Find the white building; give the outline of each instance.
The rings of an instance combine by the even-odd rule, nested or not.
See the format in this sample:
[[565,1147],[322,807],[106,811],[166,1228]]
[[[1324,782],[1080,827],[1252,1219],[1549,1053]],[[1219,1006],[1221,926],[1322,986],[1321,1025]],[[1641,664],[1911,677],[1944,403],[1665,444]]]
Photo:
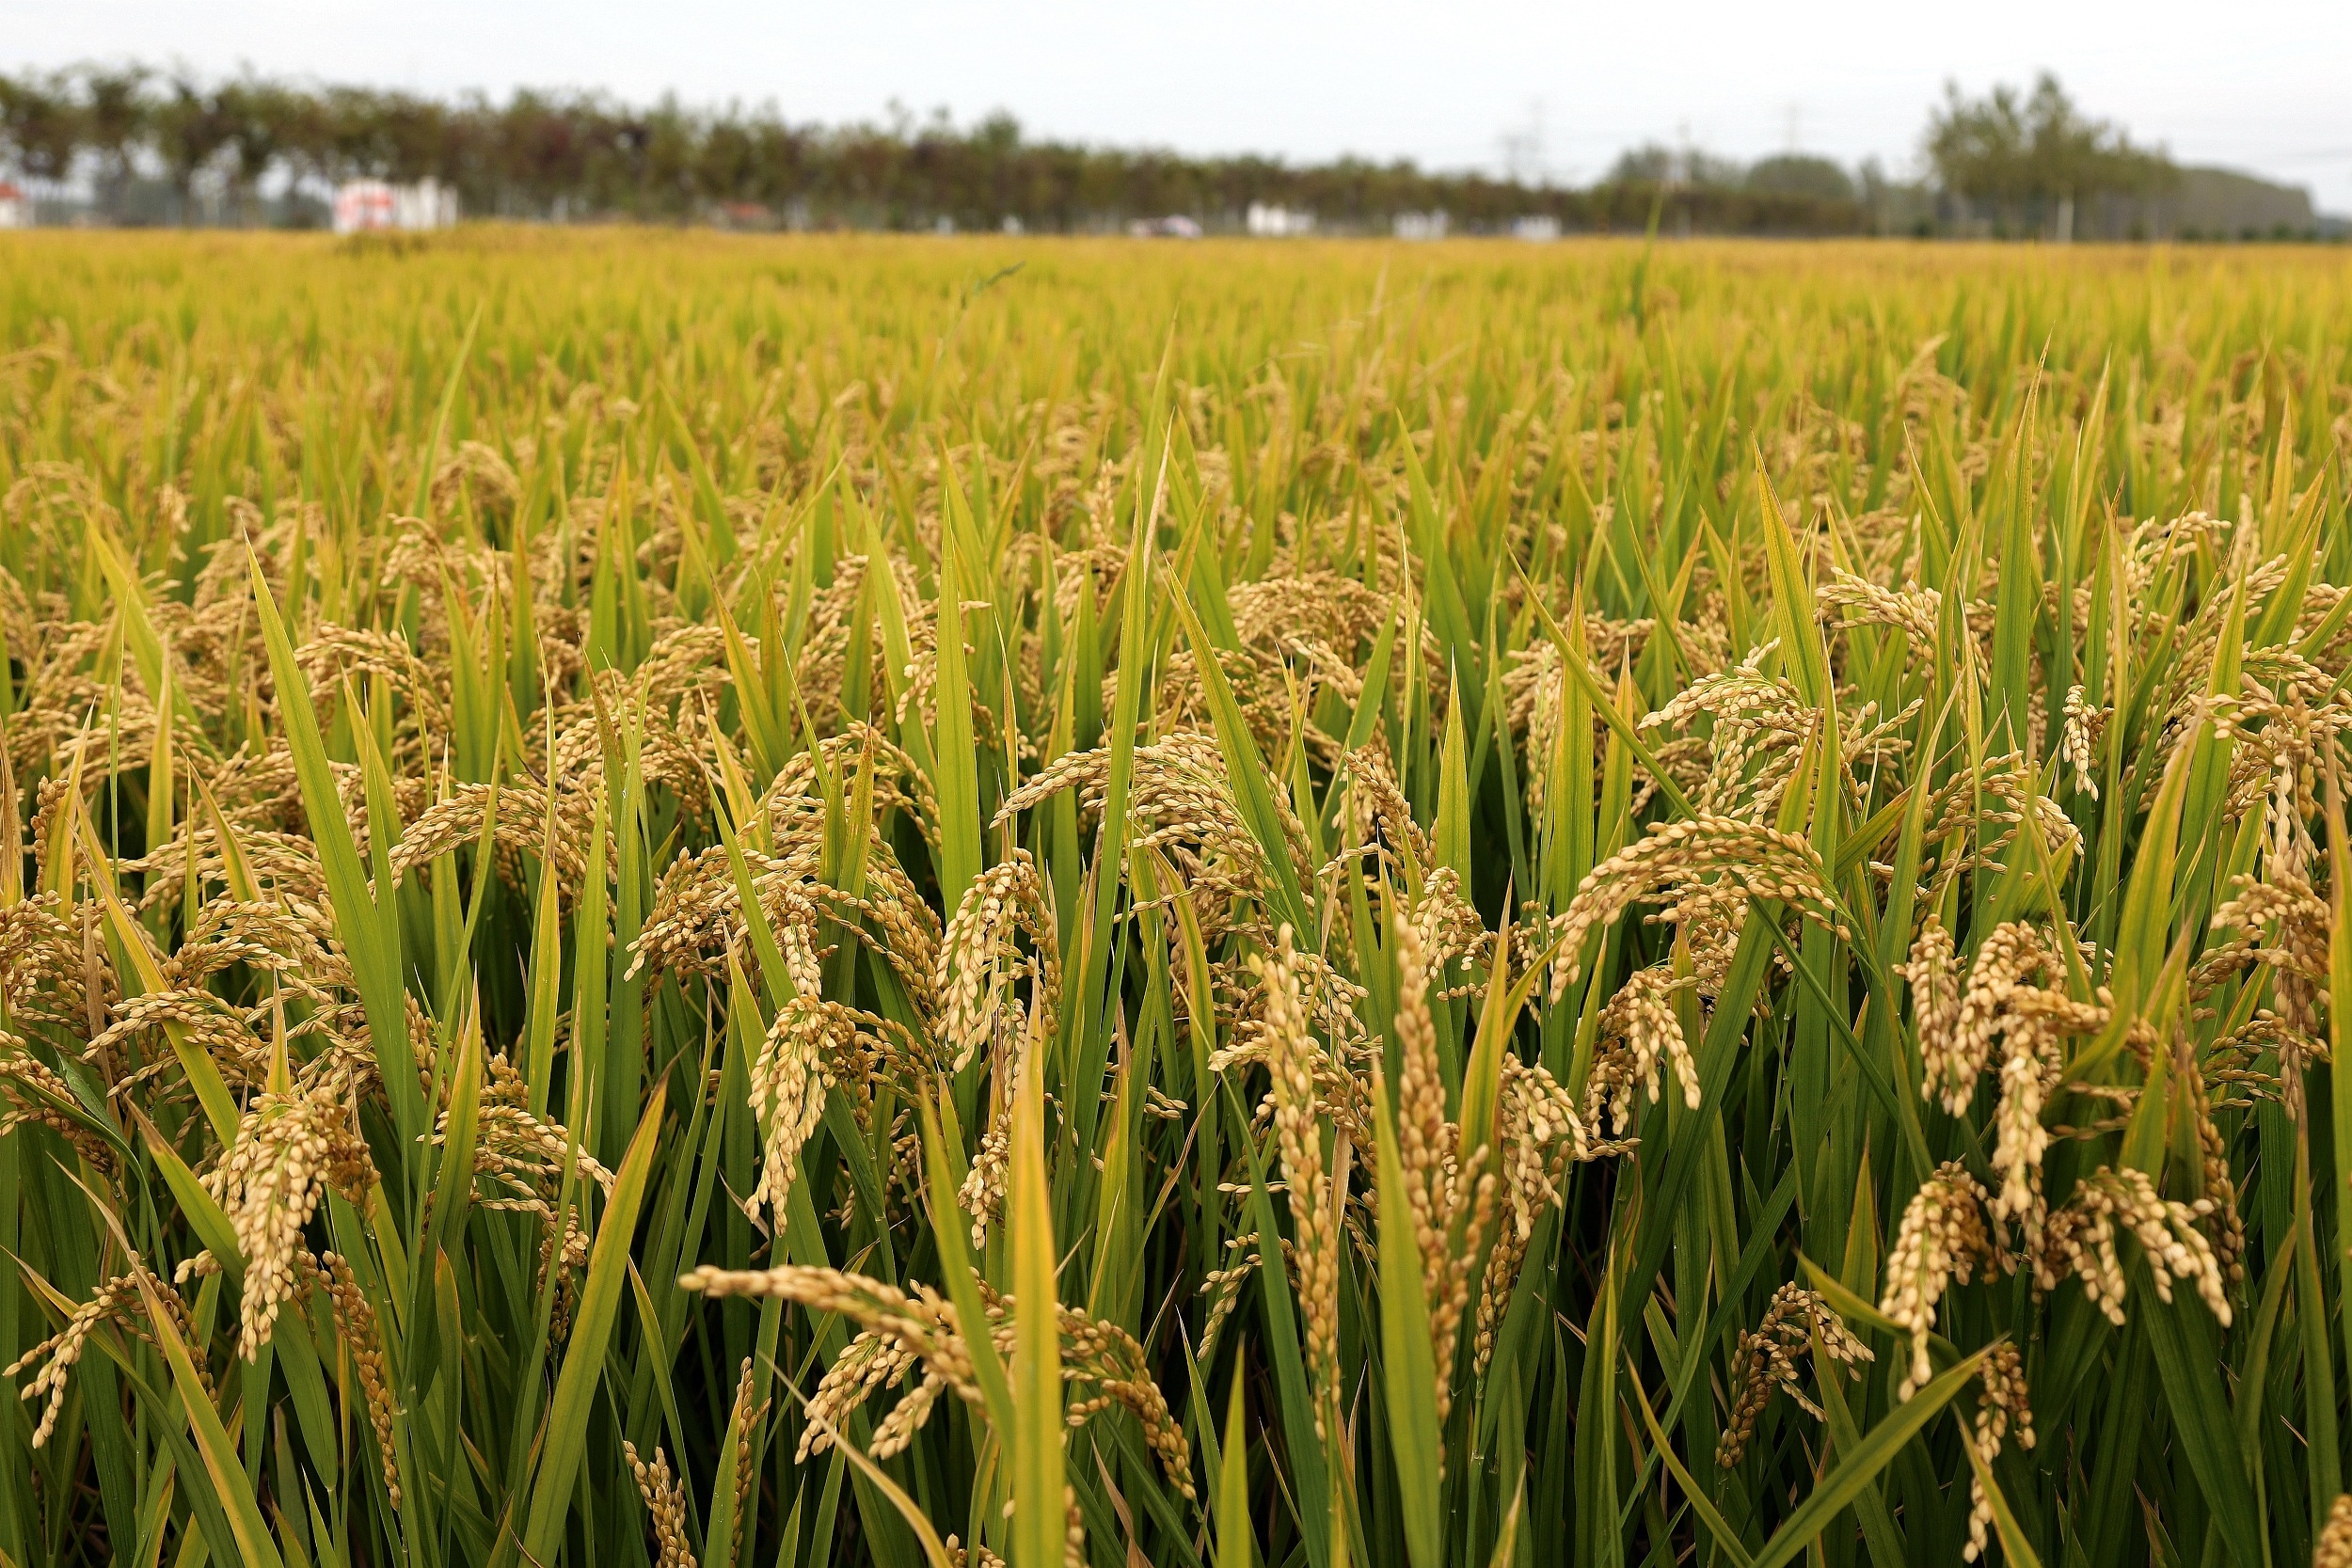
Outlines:
[[1312,212],[1295,211],[1278,205],[1252,201],[1246,211],[1246,229],[1250,235],[1261,237],[1294,237],[1311,233],[1316,223]]
[[0,180],[0,230],[31,228],[34,221],[32,199],[22,188],[11,182]]
[[399,230],[424,230],[455,226],[459,214],[456,191],[431,179],[413,183],[394,184],[373,180],[348,181],[337,188],[333,207],[333,228],[335,234]]
[[1134,219],[1129,225],[1129,235],[1138,238],[1170,238],[1191,240],[1202,238],[1203,229],[1196,219],[1184,214],[1169,214],[1157,218]]
[[1395,238],[1407,241],[1427,241],[1444,239],[1449,230],[1450,217],[1442,209],[1426,213],[1409,212],[1397,214],[1393,220],[1393,233]]
[[1562,231],[1559,220],[1554,216],[1543,214],[1522,216],[1513,221],[1510,230],[1512,237],[1522,241],[1544,243],[1559,240]]

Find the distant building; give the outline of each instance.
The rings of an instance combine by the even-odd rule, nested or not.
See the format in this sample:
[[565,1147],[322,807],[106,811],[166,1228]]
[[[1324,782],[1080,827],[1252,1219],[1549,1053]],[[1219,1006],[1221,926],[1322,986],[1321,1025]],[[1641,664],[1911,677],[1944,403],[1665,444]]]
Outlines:
[[[1882,211],[1880,231],[1905,226],[1921,234],[1936,228],[1961,236],[2036,238],[2050,241],[2277,240],[2319,236],[2328,229],[2306,187],[2279,183],[2235,170],[2207,166],[2181,166],[2160,187],[2141,193],[2096,193],[2078,202],[2067,198],[2008,207],[1948,193],[1914,192],[1908,220],[1891,225]],[[1877,200],[1879,193],[1866,193],[1866,200]]]
[[774,213],[764,204],[745,201],[721,203],[715,210],[714,217],[718,227],[745,230],[766,230],[775,227],[776,221]]
[[0,230],[31,228],[34,221],[33,208],[30,197],[20,187],[11,182],[0,181]]
[[1136,219],[1129,224],[1129,234],[1138,238],[1162,237],[1183,239],[1200,239],[1202,235],[1202,226],[1192,217],[1183,214],[1170,214],[1157,218]]
[[414,231],[453,227],[459,215],[456,191],[431,179],[412,183],[396,184],[372,180],[348,181],[337,188],[333,204],[333,230],[338,234],[381,231]]
[[1558,218],[1548,214],[1522,215],[1512,222],[1510,231],[1512,237],[1522,241],[1545,243],[1559,240],[1562,230]]
[[1295,211],[1282,206],[1252,201],[1246,211],[1246,229],[1250,235],[1261,237],[1295,237],[1311,233],[1315,226],[1315,216],[1311,212]]
[[1408,241],[1427,241],[1444,239],[1448,231],[1450,221],[1448,214],[1441,210],[1425,213],[1408,212],[1397,214],[1393,220],[1393,234],[1397,239]]
[[2130,214],[2153,234],[2211,239],[2299,237],[2315,232],[2321,227],[2309,188],[2271,182],[2227,168],[2192,166],[2180,168],[2176,185],[2149,201],[2138,202],[2141,212]]

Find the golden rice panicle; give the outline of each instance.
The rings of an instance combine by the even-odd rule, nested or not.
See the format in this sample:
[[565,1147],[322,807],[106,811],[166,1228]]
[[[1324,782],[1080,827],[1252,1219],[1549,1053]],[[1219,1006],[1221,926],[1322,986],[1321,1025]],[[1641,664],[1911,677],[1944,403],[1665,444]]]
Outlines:
[[1048,1048],[1056,1016],[1051,1008],[1033,1005],[991,1072],[990,1096],[993,1110],[959,1194],[959,1207],[971,1216],[972,1245],[977,1249],[985,1247],[989,1221],[1002,1216],[1009,1195],[1012,1127],[1017,1085],[1038,1053]]
[[[979,1051],[996,1044],[1012,983],[1025,973],[1037,986],[1032,1005],[1051,1016],[1058,1006],[1059,964],[1057,940],[1042,880],[1027,849],[1015,848],[1008,858],[986,870],[966,891],[940,945],[937,988],[946,1002],[940,1028],[942,1045],[951,1054],[950,1071],[961,1072]],[[1025,935],[1032,949],[1025,956],[1015,940]]]
[[1604,1047],[1596,1058],[1586,1090],[1585,1119],[1597,1126],[1605,1104],[1613,1131],[1623,1135],[1635,1119],[1634,1089],[1638,1085],[1652,1104],[1659,1100],[1661,1061],[1671,1065],[1682,1102],[1692,1112],[1701,1108],[1704,1088],[1675,1003],[1676,994],[1693,986],[1692,977],[1677,977],[1669,965],[1657,965],[1635,972],[1602,1011],[1600,1024]]
[[1998,926],[1984,941],[1968,971],[1964,987],[1960,982],[1952,942],[1938,917],[1931,913],[1913,946],[1911,961],[1899,969],[1913,988],[1923,1069],[1922,1095],[1955,1117],[1965,1116],[2002,1032],[2010,1024],[2013,992],[2051,972],[2052,956],[2031,926],[2016,921]]
[[1088,1559],[1084,1521],[1075,1488],[1065,1483],[1064,1568],[1087,1568]]
[[[30,1446],[38,1450],[55,1435],[65,1400],[70,1373],[86,1354],[95,1332],[108,1323],[160,1345],[159,1334],[141,1287],[159,1304],[183,1345],[194,1347],[202,1342],[185,1303],[173,1286],[156,1277],[135,1255],[128,1271],[101,1282],[88,1301],[76,1306],[67,1315],[63,1328],[36,1344],[0,1372],[10,1378],[38,1368],[20,1394],[24,1401],[44,1400],[41,1418],[36,1425]],[[213,1385],[206,1361],[200,1355],[196,1362],[197,1379],[209,1397]],[[209,1254],[198,1256],[209,1263]]]
[[[2004,1341],[1988,1350],[1980,1370],[1982,1392],[1973,1424],[1963,1436],[1988,1467],[2000,1456],[2006,1438],[2013,1433],[2019,1447],[2031,1449],[2035,1442],[2028,1389],[2021,1353],[2013,1342]],[[1994,1520],[1993,1501],[1971,1465],[1971,1509],[1968,1527],[1969,1539],[1962,1553],[1964,1561],[1977,1561],[1988,1544]]]
[[1406,865],[1415,876],[1431,867],[1437,856],[1426,833],[1414,819],[1410,805],[1397,783],[1385,739],[1377,737],[1345,755],[1347,827],[1350,842],[1366,845],[1380,844],[1404,860]]
[[1316,1393],[1317,1431],[1328,1439],[1328,1422],[1336,1418],[1340,1402],[1339,1333],[1339,1242],[1331,1211],[1330,1183],[1323,1147],[1315,1067],[1323,1049],[1313,1035],[1298,979],[1298,961],[1289,926],[1278,929],[1276,949],[1261,959],[1266,996],[1266,1060],[1273,1078],[1274,1125],[1296,1247],[1300,1306],[1305,1323],[1305,1346]]
[[2197,1223],[2214,1209],[2211,1198],[2188,1203],[2163,1199],[2146,1172],[2103,1165],[2078,1184],[2069,1203],[2050,1215],[2044,1246],[2037,1261],[2037,1283],[2046,1291],[2069,1275],[2079,1279],[2094,1303],[2116,1325],[2123,1324],[2126,1277],[2115,1246],[2119,1228],[2131,1234],[2141,1245],[2158,1298],[2169,1304],[2174,1281],[2190,1280],[2217,1322],[2227,1327],[2233,1319],[2220,1258]]
[[1996,1216],[2024,1222],[2026,1250],[2038,1247],[2044,1209],[2042,1164],[2054,1137],[2042,1122],[2043,1109],[2065,1077],[2067,1037],[2096,1034],[2107,1026],[2113,1013],[2105,990],[2097,1002],[2082,1004],[2055,990],[2021,986],[2009,992],[2002,1027],[2006,1030],[1992,1166],[1999,1180],[1992,1208]]
[[1495,1259],[1486,1259],[1486,1274],[1479,1274],[1502,1190],[1497,1146],[1462,1150],[1459,1129],[1446,1119],[1444,1086],[1429,995],[1434,977],[1426,958],[1425,935],[1415,920],[1398,921],[1393,938],[1399,986],[1393,1025],[1399,1062],[1397,1121],[1399,1158],[1429,1312],[1436,1384],[1436,1407],[1441,1421],[1452,1407],[1454,1368],[1462,1323],[1470,1310],[1474,1287],[1490,1280]]
[[1506,1052],[1501,1065],[1496,1132],[1501,1189],[1510,1221],[1498,1226],[1480,1290],[1474,1335],[1473,1375],[1484,1376],[1496,1349],[1498,1332],[1527,1258],[1539,1208],[1563,1209],[1566,1202],[1565,1177],[1567,1166],[1626,1152],[1633,1143],[1595,1138],[1572,1099],[1541,1064],[1530,1065]]
[[1460,1316],[1453,1299],[1452,1259],[1447,1231],[1454,1218],[1454,1187],[1457,1156],[1455,1130],[1446,1117],[1445,1089],[1438,1061],[1436,1028],[1429,1007],[1422,939],[1410,921],[1397,923],[1394,942],[1399,980],[1393,1030],[1398,1047],[1397,1116],[1398,1155],[1413,1225],[1438,1369],[1437,1407],[1442,1419],[1451,1402],[1450,1353]]
[[756,1395],[752,1356],[741,1361],[730,1424],[735,1433],[736,1486],[734,1514],[735,1544],[734,1557],[739,1561],[756,1483],[756,1436],[773,1403],[772,1398],[754,1402]]
[[1798,1361],[1816,1356],[1847,1370],[1851,1378],[1860,1379],[1862,1364],[1875,1360],[1874,1354],[1850,1331],[1841,1316],[1818,1293],[1789,1282],[1776,1291],[1757,1328],[1741,1334],[1735,1354],[1735,1378],[1730,1413],[1718,1444],[1717,1460],[1721,1468],[1735,1468],[1744,1457],[1759,1419],[1775,1391],[1786,1391],[1798,1405],[1818,1421],[1823,1414],[1804,1390]]
[[1442,1396],[1438,1402],[1441,1412],[1451,1409],[1451,1383],[1462,1322],[1470,1309],[1473,1288],[1484,1284],[1477,1271],[1494,1227],[1501,1183],[1491,1168],[1493,1146],[1483,1146],[1463,1162],[1454,1180],[1453,1242],[1443,1298],[1433,1302],[1430,1319],[1436,1364]]
[[1928,1342],[1935,1325],[1937,1305],[1951,1280],[1968,1283],[1978,1270],[1991,1266],[1999,1253],[1986,1215],[1987,1195],[1960,1161],[1947,1162],[1916,1191],[1907,1206],[1885,1264],[1886,1286],[1879,1308],[1910,1335],[1911,1360],[1895,1397],[1905,1400],[1933,1375]]
[[1941,1086],[1954,1077],[1958,1053],[1957,1023],[1960,1006],[1960,970],[1953,940],[1937,912],[1931,911],[1913,943],[1908,963],[1895,966],[1910,986],[1912,1008],[1923,1068],[1921,1097],[1931,1102],[1938,1099]]
[[[2205,1217],[2216,1257],[2228,1291],[2233,1293],[2246,1275],[2247,1235],[2226,1142],[2215,1119],[2213,1104],[2201,1087],[2191,1090],[2189,1096],[2201,1154],[2201,1178],[2204,1197],[2211,1206]],[[2186,1040],[2181,1041],[2180,1057],[2186,1058]],[[2194,1074],[2180,1081],[2196,1083]]]
[[58,1107],[75,1102],[72,1088],[58,1073],[26,1050],[22,1042],[0,1034],[0,1101],[8,1107],[0,1116],[0,1136],[10,1136],[25,1126],[40,1126],[56,1134],[102,1177],[112,1178],[118,1162],[113,1147],[82,1121]]
[[1568,1162],[1584,1163],[1627,1151],[1632,1144],[1598,1139],[1573,1099],[1541,1063],[1531,1064],[1506,1053],[1502,1065],[1497,1128],[1507,1197],[1518,1232],[1523,1237],[1532,1231],[1538,1206],[1559,1207],[1565,1199],[1558,1184]]
[[984,1132],[958,1195],[959,1207],[970,1216],[971,1244],[977,1249],[986,1247],[989,1223],[1002,1216],[1009,1191],[1010,1165],[1010,1109],[1001,1108]]
[[1676,921],[1712,913],[1725,905],[1743,911],[1749,897],[1783,903],[1842,938],[1847,935],[1818,852],[1807,839],[1736,817],[1704,815],[1651,826],[1645,838],[1608,858],[1586,875],[1558,923],[1564,964],[1553,979],[1554,1001],[1580,977],[1584,942],[1595,929],[1612,925],[1638,901],[1665,901],[1670,907],[1661,918]]
[[[1413,910],[1411,921],[1418,941],[1425,973],[1439,988],[1440,997],[1450,1000],[1468,993],[1470,988],[1458,974],[1490,954],[1497,941],[1465,894],[1460,874],[1449,865],[1433,868],[1423,880],[1421,896]],[[1443,982],[1450,966],[1457,972],[1457,984],[1448,989]]]
[[2352,1493],[2339,1493],[2330,1504],[2325,1525],[2314,1546],[2311,1568],[2352,1568]]
[[711,1296],[777,1297],[816,1313],[839,1313],[859,1330],[834,1361],[809,1402],[810,1422],[803,1432],[800,1458],[822,1451],[835,1440],[842,1420],[880,1388],[897,1386],[919,1365],[924,1379],[901,1403],[883,1437],[902,1448],[923,1425],[940,1393],[951,1392],[975,1407],[982,1402],[963,1328],[953,1305],[927,1286],[917,1285],[911,1291],[858,1273],[785,1264],[768,1270],[729,1271],[704,1264],[678,1280],[683,1289]]
[[1681,728],[1699,717],[1711,721],[1711,728],[1700,744],[1708,763],[1694,801],[1701,813],[1762,823],[1775,813],[1811,740],[1821,730],[1822,711],[1807,704],[1788,678],[1761,673],[1760,665],[1779,646],[1777,638],[1754,651],[1736,668],[1699,676],[1641,722],[1644,729]]
[[[850,1272],[789,1265],[756,1271],[725,1271],[706,1265],[680,1278],[682,1288],[711,1296],[779,1297],[817,1313],[838,1313],[859,1328],[811,1395],[799,1459],[823,1452],[837,1441],[848,1418],[882,1389],[900,1386],[919,1370],[915,1385],[877,1425],[871,1442],[876,1457],[890,1457],[909,1448],[943,1395],[951,1393],[975,1409],[984,1408],[965,1329],[954,1305],[925,1285],[907,1290]],[[1178,1492],[1191,1497],[1189,1445],[1147,1369],[1143,1348],[1126,1331],[1075,1307],[1058,1308],[1063,1380],[1093,1390],[1067,1407],[1073,1426],[1116,1404],[1136,1416],[1145,1440]],[[990,1297],[986,1331],[1000,1355],[1011,1354],[1017,1299]],[[739,1384],[739,1408],[749,1404],[749,1384]],[[765,1405],[747,1418],[756,1423]]]
[[348,1259],[331,1251],[320,1254],[319,1266],[327,1285],[340,1339],[351,1355],[353,1367],[359,1380],[390,1506],[398,1511],[403,1499],[395,1449],[394,1419],[397,1408],[392,1398],[377,1317]]
[[655,1532],[657,1568],[695,1568],[696,1560],[689,1541],[683,1483],[673,1475],[663,1449],[657,1445],[652,1462],[643,1461],[633,1444],[623,1440],[624,1454],[635,1479]]
[[[796,1462],[828,1450],[838,1442],[840,1424],[877,1390],[900,1385],[909,1370],[922,1364],[919,1353],[870,1328],[853,1337],[820,1380],[807,1405],[809,1419],[803,1428]],[[919,1404],[900,1417],[892,1433],[875,1439],[889,1446],[885,1452],[898,1452],[928,1417],[931,1395],[924,1394]],[[927,1371],[921,1383],[928,1387],[935,1379]]]
[[959,1534],[951,1533],[943,1538],[943,1550],[949,1568],[1003,1568],[1003,1560],[983,1544],[976,1544],[968,1549],[961,1545]]
[[1889,589],[1848,571],[1833,569],[1828,579],[1816,590],[1816,599],[1826,620],[1830,610],[1841,608],[1852,610],[1852,623],[1892,626],[1906,633],[1919,648],[1931,647],[1935,643],[1944,595],[1937,590],[1918,588],[1915,583],[1900,590]]
[[750,1068],[748,1102],[763,1132],[759,1174],[752,1192],[743,1199],[746,1213],[756,1220],[764,1210],[781,1223],[792,1184],[797,1179],[802,1149],[821,1120],[844,1025],[814,993],[803,993],[780,1007]]
[[[207,1191],[220,1203],[234,1230],[246,1265],[241,1302],[240,1355],[250,1361],[258,1355],[282,1306],[301,1284],[302,1234],[323,1196],[330,1178],[340,1173],[347,1182],[370,1168],[350,1111],[329,1084],[283,1093],[262,1092],[239,1124],[236,1140],[218,1166],[202,1179]],[[344,1196],[364,1201],[365,1187],[346,1187]]]
[[[1123,1408],[1136,1419],[1148,1449],[1160,1463],[1168,1485],[1188,1501],[1197,1499],[1190,1473],[1190,1445],[1160,1389],[1148,1371],[1144,1347],[1124,1329],[1073,1307],[1060,1308],[1064,1382],[1092,1388],[1092,1394],[1072,1401],[1065,1415],[1073,1429],[1112,1405]],[[1009,1313],[1012,1298],[1005,1300]]]
[[2258,1007],[2249,1027],[2264,1031],[2279,1057],[2280,1095],[2290,1117],[2299,1122],[2305,1115],[2304,1077],[2307,1063],[2328,1053],[2319,1005],[2329,979],[2332,911],[2307,880],[2268,868],[2261,879],[2246,874],[2233,879],[2233,895],[2216,908],[2210,921],[2211,937],[2191,975],[2191,993],[2202,997],[2237,975],[2269,974],[2273,1007]]
[[4,1370],[12,1378],[38,1367],[19,1396],[25,1401],[43,1400],[42,1412],[30,1439],[33,1449],[44,1448],[56,1431],[68,1390],[68,1376],[87,1350],[91,1333],[99,1324],[120,1318],[137,1308],[139,1276],[135,1272],[117,1276],[101,1285],[89,1300],[73,1309],[62,1330],[40,1341]]
[[[944,1377],[927,1369],[914,1387],[906,1392],[881,1421],[875,1424],[868,1447],[872,1457],[884,1461],[907,1450],[928,1421],[937,1402],[948,1386]],[[908,1368],[904,1361],[895,1362],[888,1382],[894,1386],[903,1380]],[[837,1424],[840,1418],[829,1408],[824,1411],[827,1420]]]
[[2075,789],[2094,801],[2099,794],[2096,777],[2096,748],[2105,727],[2106,713],[2089,705],[2084,688],[2078,684],[2070,687],[2066,695],[2059,757],[2072,768]]

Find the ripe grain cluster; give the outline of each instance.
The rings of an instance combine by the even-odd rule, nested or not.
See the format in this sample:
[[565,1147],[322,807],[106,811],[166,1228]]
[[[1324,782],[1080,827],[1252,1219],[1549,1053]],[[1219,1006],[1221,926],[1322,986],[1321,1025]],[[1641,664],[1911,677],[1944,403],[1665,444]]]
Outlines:
[[265,239],[33,235],[0,256],[0,1560],[16,1565],[1282,1565],[2352,1562],[2344,1468],[2352,1081],[2335,1082],[2333,990],[2352,983],[2344,767],[2352,716],[2352,281],[2328,256],[1598,245],[1537,252],[539,236],[483,230],[405,249]]

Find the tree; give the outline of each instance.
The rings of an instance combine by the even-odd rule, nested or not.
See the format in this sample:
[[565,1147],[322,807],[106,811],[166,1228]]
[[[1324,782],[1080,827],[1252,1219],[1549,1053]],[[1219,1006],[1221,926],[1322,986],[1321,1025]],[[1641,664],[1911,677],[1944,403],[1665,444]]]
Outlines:
[[229,173],[240,197],[250,202],[257,184],[274,168],[299,180],[307,176],[326,176],[331,135],[330,119],[319,95],[250,75],[225,85],[220,95],[230,125]]
[[68,175],[83,134],[82,118],[66,77],[61,72],[44,76],[29,73],[17,77],[0,76],[0,155],[28,178],[57,182]]
[[[1030,137],[1003,111],[965,124],[894,105],[882,124],[793,125],[773,106],[705,108],[669,100],[635,106],[595,92],[518,90],[497,102],[478,93],[439,99],[367,87],[294,83],[249,73],[217,81],[129,65],[0,77],[0,162],[37,179],[94,178],[101,211],[126,219],[144,182],[160,177],[183,198],[216,178],[239,199],[224,218],[261,221],[252,192],[263,180],[300,191],[363,176],[405,182],[431,178],[455,187],[467,212],[496,215],[691,220],[720,205],[756,201],[789,214],[794,224],[994,228],[1009,218],[1044,230],[1120,228],[1132,218],[1185,213],[1216,227],[1258,201],[1315,213],[1337,228],[1386,232],[1398,214],[1443,210],[1464,232],[1497,230],[1526,215],[1548,215],[1573,229],[1640,224],[1670,184],[1681,224],[1774,232],[1851,228],[1859,216],[1851,201],[1804,193],[1805,182],[1843,198],[1834,166],[1772,161],[1747,185],[1737,163],[1654,145],[1627,153],[1613,182],[1584,193],[1353,158],[1309,166],[1256,156],[1195,158],[1162,150],[1107,148]],[[174,204],[148,202],[141,215],[167,215]]]
[[1625,150],[1613,166],[1606,182],[1615,184],[1666,184],[1733,188],[1742,183],[1743,172],[1736,162],[1693,150],[1675,150],[1656,142]]
[[235,143],[237,132],[236,83],[210,89],[184,71],[174,72],[165,95],[153,108],[151,119],[153,144],[181,204],[183,221],[186,218],[196,179]]
[[1743,183],[1748,190],[1770,194],[1801,197],[1828,201],[1852,201],[1856,196],[1854,182],[1839,165],[1825,157],[1789,152],[1763,159],[1748,169]]
[[2054,75],[2044,71],[2028,95],[2000,84],[1981,100],[1963,99],[1955,84],[1947,84],[1945,104],[1932,111],[1925,142],[1926,154],[1943,189],[1968,201],[1986,204],[2004,221],[2033,225],[2051,221],[2061,239],[2070,237],[2074,203],[2099,195],[2141,193],[2165,186],[2176,174],[2164,150],[2139,148],[2111,123],[2083,117]]
[[83,147],[96,157],[101,205],[119,213],[133,174],[135,157],[146,143],[151,128],[151,103],[146,91],[150,69],[134,63],[119,65],[88,64],[78,69],[81,86]]

